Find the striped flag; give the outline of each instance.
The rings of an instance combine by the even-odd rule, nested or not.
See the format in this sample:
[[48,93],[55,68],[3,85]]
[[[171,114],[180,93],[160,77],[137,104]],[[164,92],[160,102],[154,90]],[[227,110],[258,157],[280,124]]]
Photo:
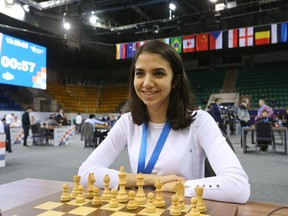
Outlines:
[[271,24],[271,43],[273,44],[280,43],[284,43],[288,41],[288,24],[287,22],[283,22],[279,24]]
[[170,45],[170,38],[162,38],[161,41],[169,45]]
[[258,32],[255,32],[255,45],[261,45],[270,44],[270,31],[262,31]]
[[183,53],[192,52],[196,51],[195,50],[195,39],[194,35],[185,35],[187,36],[183,36]]
[[222,31],[218,32],[214,32],[210,33],[210,38],[209,36],[210,40],[209,40],[210,42],[210,50],[222,49],[223,47],[223,35]]
[[121,59],[125,59],[126,57],[126,44],[124,43],[122,44],[116,44],[116,58],[117,60]]
[[238,46],[238,29],[232,29],[228,30],[228,48],[237,48]]
[[182,37],[180,36],[178,37],[172,37],[171,39],[171,43],[170,45],[175,48],[178,53],[181,53],[182,51]]
[[253,46],[253,34],[254,30],[253,27],[247,27],[245,28],[240,28],[239,31],[239,47],[244,47]]
[[199,51],[207,51],[208,49],[208,35],[207,33],[203,33],[201,34],[197,34],[196,37],[196,50]]

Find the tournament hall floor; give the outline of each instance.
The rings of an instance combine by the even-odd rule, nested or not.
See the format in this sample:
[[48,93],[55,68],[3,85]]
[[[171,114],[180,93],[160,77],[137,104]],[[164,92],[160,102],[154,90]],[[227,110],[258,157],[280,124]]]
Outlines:
[[[78,168],[93,150],[93,148],[84,148],[84,142],[80,140],[80,135],[76,133],[69,141],[68,145],[56,147],[48,146],[31,146],[32,140],[30,138],[28,143],[29,147],[24,147],[21,145],[14,145],[12,148],[13,152],[6,155],[6,167],[0,167],[0,184],[2,184],[26,178],[38,178],[52,180],[66,181],[73,182],[72,176],[77,174]],[[288,155],[273,153],[270,146],[267,154],[257,154],[254,152],[243,154],[240,144],[240,135],[234,135],[229,137],[234,145],[235,151],[244,169],[249,176],[251,187],[251,195],[250,200],[255,200],[273,203],[288,204]],[[130,169],[127,157],[127,152],[125,149],[111,168],[119,169],[120,165],[124,165],[127,172]],[[254,145],[249,143],[250,149],[255,149]],[[251,140],[249,135],[248,140]]]

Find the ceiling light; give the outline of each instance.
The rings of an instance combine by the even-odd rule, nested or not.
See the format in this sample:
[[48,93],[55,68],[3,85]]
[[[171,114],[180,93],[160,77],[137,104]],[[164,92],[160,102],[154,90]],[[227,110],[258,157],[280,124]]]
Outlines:
[[89,20],[91,24],[95,24],[99,18],[96,16],[95,15],[91,15]]
[[216,0],[210,0],[210,2],[215,3],[218,1]]
[[177,10],[176,9],[176,5],[174,3],[170,3],[169,5],[169,9],[173,11]]
[[64,26],[64,29],[69,30],[71,26],[70,27],[70,23],[66,22],[65,22],[63,26]]

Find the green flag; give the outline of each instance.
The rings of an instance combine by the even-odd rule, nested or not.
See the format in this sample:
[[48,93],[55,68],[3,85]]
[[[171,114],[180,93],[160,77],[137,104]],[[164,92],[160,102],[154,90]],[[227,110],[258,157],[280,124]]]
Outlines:
[[171,43],[170,45],[175,48],[178,53],[182,53],[182,37],[180,36],[178,37],[174,37],[170,38]]

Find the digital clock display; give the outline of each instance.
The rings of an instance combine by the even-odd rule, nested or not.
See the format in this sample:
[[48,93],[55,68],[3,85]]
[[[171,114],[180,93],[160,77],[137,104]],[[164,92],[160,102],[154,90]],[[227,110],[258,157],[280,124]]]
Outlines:
[[41,46],[33,43],[0,33],[0,72],[1,76],[0,79],[0,83],[12,85],[15,85],[42,89],[46,89],[46,81],[47,77],[46,72],[46,47]]

